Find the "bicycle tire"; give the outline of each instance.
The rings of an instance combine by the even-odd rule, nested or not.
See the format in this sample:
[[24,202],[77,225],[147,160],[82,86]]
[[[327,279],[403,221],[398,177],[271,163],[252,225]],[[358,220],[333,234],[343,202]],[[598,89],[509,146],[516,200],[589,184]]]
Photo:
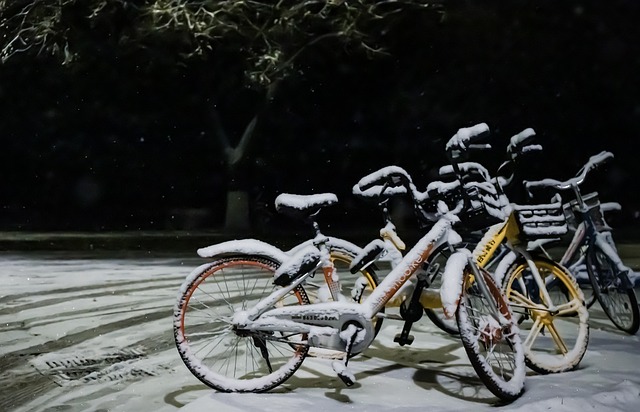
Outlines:
[[[614,261],[597,245],[592,245],[587,253],[587,267],[595,296],[607,316],[617,328],[629,334],[633,335],[637,333],[640,325],[640,316],[636,294],[632,287],[626,287],[620,279]],[[627,283],[630,284],[630,280],[626,279]]]
[[[512,306],[512,310],[518,322],[522,337],[526,363],[529,368],[541,374],[556,373],[572,370],[578,366],[586,351],[589,339],[589,314],[585,304],[583,294],[575,279],[568,270],[551,260],[541,256],[534,256],[532,260],[545,283],[551,302],[547,302],[534,279],[527,261],[522,256],[515,260],[507,270],[503,283],[503,290]],[[545,312],[543,307],[558,307],[559,313]]]
[[[181,358],[192,374],[209,387],[224,392],[263,392],[279,385],[293,375],[303,362],[309,350],[306,335],[284,336],[277,333],[236,333],[230,325],[229,320],[236,310],[249,308],[276,288],[273,284],[273,275],[280,263],[263,256],[242,255],[219,258],[195,270],[183,283],[174,310],[174,338]],[[277,305],[301,305],[310,303],[303,287],[299,285]]]
[[[428,258],[425,269],[428,275],[429,281],[429,288],[435,289],[439,290],[442,285],[442,278],[446,262],[451,254],[449,246],[445,244],[438,247]],[[424,312],[434,325],[445,332],[452,335],[458,335],[459,331],[456,319],[446,317],[443,309],[439,308],[424,308]]]
[[581,250],[576,258],[572,261],[565,264],[564,267],[566,267],[576,280],[578,285],[582,291],[587,309],[591,308],[597,300],[594,294],[589,274],[587,269],[585,252]]
[[[490,292],[490,297],[483,296],[479,286],[470,273],[466,270],[460,302],[456,314],[461,339],[466,352],[474,369],[482,381],[491,392],[503,401],[510,402],[520,397],[524,390],[524,382],[526,371],[522,343],[512,313],[504,295],[495,283],[492,276],[484,270],[480,270]],[[491,305],[495,307],[501,315],[499,323],[492,315]]]

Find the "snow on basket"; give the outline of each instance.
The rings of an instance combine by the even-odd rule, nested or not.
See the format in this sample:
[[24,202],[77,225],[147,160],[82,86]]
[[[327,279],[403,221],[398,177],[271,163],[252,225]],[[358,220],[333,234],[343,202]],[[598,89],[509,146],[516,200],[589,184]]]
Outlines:
[[521,232],[527,239],[557,237],[566,234],[568,230],[564,213],[561,202],[556,202],[548,204],[526,205],[513,205],[515,216],[520,226]]

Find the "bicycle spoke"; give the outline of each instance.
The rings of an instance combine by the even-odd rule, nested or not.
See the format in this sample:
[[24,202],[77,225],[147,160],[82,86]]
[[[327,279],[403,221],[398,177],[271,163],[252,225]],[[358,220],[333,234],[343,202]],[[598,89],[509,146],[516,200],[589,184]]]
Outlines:
[[583,306],[583,302],[578,299],[574,299],[569,302],[556,306],[557,312],[556,316],[561,316],[575,313]]
[[547,329],[551,335],[553,340],[556,344],[556,345],[562,354],[567,354],[569,351],[566,344],[558,332],[558,331],[553,323],[554,322],[550,322],[545,325]]
[[536,319],[531,328],[528,335],[523,343],[523,345],[527,351],[532,351],[533,344],[544,326],[540,318]]

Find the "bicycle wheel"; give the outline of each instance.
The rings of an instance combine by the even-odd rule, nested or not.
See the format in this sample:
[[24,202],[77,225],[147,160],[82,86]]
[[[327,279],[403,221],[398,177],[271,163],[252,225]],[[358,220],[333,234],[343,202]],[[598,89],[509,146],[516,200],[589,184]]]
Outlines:
[[583,293],[586,306],[588,310],[596,301],[596,298],[592,286],[586,263],[586,257],[583,251],[581,251],[575,260],[564,265],[574,277]]
[[575,279],[565,268],[546,258],[535,255],[533,262],[543,281],[550,301],[549,302],[534,279],[527,261],[521,257],[510,266],[504,279],[503,288],[519,326],[523,340],[526,364],[535,371],[542,374],[562,372],[575,369],[583,358],[587,348],[589,337],[588,311],[584,303],[584,297]]
[[[298,369],[308,352],[307,336],[303,334],[285,336],[279,332],[265,333],[233,330],[230,320],[236,311],[250,308],[274,290],[273,277],[279,263],[265,257],[248,255],[220,258],[197,269],[183,282],[174,311],[174,337],[180,356],[189,370],[201,381],[212,388],[225,392],[260,392],[268,390],[284,382]],[[277,304],[282,306],[308,304],[309,300],[303,288],[299,286]]]
[[637,299],[634,290],[631,286],[629,279],[621,279],[620,276],[628,276],[625,274],[619,274],[617,267],[612,259],[597,245],[592,245],[587,254],[587,267],[592,284],[594,293],[605,313],[617,328],[629,334],[634,334],[638,331],[640,323],[640,316]]
[[[514,401],[524,392],[525,366],[523,349],[519,333],[507,301],[490,274],[485,271],[481,270],[484,279],[488,289],[489,297],[483,294],[478,283],[470,273],[466,270],[463,290],[456,316],[462,342],[472,365],[477,374],[490,391],[499,398],[506,401]],[[494,316],[496,309],[499,314],[498,319]]]
[[[432,253],[427,262],[426,269],[427,276],[429,280],[429,289],[439,290],[442,286],[442,277],[446,263],[451,254],[448,245],[441,245]],[[446,317],[442,308],[424,308],[425,313],[430,320],[440,329],[450,334],[455,335],[459,334],[458,326],[455,318],[450,318]]]

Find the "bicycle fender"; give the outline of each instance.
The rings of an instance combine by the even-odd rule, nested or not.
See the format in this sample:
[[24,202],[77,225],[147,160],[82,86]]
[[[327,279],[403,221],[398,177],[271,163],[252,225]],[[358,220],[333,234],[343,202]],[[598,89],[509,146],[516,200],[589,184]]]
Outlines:
[[364,247],[360,254],[355,257],[350,266],[349,269],[352,274],[354,274],[369,265],[376,261],[380,256],[386,252],[386,246],[384,242],[380,239],[375,239]]
[[284,262],[289,256],[284,252],[278,248],[265,242],[255,239],[244,239],[228,241],[202,248],[197,250],[198,256],[205,258],[224,257],[234,255],[255,255],[267,257],[279,263]]
[[295,254],[287,259],[277,270],[274,275],[274,284],[281,286],[285,286],[289,284],[298,277],[303,275],[316,269],[322,260],[322,253],[315,245],[309,245],[309,246],[299,251]]
[[616,266],[616,269],[621,272],[627,272],[627,274],[632,273],[631,268],[627,267],[623,262],[619,256],[613,245],[612,247],[613,240],[610,236],[606,236],[601,233],[596,233],[595,239],[595,243],[607,256]]
[[516,260],[519,256],[513,251],[511,251],[501,259],[496,269],[493,274],[494,279],[498,287],[502,288],[502,284],[506,275],[506,273],[509,268]]
[[[348,250],[361,250],[361,248],[353,243],[349,241],[342,239],[334,237],[328,236],[328,244],[330,249],[335,248],[340,248]],[[306,248],[310,245],[314,244],[315,239],[309,239],[299,244],[284,253],[291,256]]]
[[448,318],[452,318],[457,311],[462,294],[465,270],[469,262],[469,258],[473,255],[466,249],[460,249],[452,254],[447,261],[444,270],[442,284],[440,291],[440,295],[445,315]]

